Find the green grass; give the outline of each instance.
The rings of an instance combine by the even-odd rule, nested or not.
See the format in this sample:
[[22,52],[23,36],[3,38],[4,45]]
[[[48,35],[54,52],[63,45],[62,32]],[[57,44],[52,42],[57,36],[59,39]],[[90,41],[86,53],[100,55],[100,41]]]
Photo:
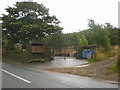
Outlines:
[[117,61],[115,66],[114,64],[111,69],[111,71],[116,73],[120,73],[120,59],[119,57]]
[[90,64],[98,62],[98,60],[93,59],[89,61],[88,64]]

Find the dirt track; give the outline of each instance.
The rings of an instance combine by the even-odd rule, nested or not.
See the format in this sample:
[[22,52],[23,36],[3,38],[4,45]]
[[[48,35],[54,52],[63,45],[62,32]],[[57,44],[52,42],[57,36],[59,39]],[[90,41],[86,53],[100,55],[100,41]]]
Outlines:
[[114,73],[111,71],[111,67],[114,65],[115,65],[117,58],[117,56],[116,56],[112,58],[110,58],[108,59],[103,61],[91,64],[89,66],[83,67],[71,67],[67,68],[69,67],[65,68],[47,68],[43,70],[46,70],[58,72],[71,74],[76,75],[84,76],[98,78],[106,80],[114,81],[118,81],[118,73]]

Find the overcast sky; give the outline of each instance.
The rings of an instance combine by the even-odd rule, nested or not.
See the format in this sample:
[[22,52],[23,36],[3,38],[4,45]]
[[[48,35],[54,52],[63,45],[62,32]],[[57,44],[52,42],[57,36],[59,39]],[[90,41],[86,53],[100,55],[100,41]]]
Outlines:
[[[63,32],[66,33],[74,32],[78,32],[79,30],[83,30],[89,28],[87,27],[88,23],[88,19],[92,19],[96,21],[94,22],[101,24],[105,24],[106,22],[111,23],[114,27],[118,27],[118,1],[120,0],[33,0],[34,2],[38,2],[39,4],[44,3],[42,4],[48,8],[51,15],[55,15],[61,22],[60,26],[64,28]],[[2,2],[0,4],[0,15],[4,13],[4,14],[6,13],[5,8],[8,6],[14,6],[12,5],[16,3],[16,1],[26,1],[24,0],[2,0]]]

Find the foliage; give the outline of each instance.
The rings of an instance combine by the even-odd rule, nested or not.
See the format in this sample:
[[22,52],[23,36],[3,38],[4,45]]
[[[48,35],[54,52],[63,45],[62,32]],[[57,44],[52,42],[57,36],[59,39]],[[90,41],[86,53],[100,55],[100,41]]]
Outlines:
[[72,45],[76,48],[74,49],[78,49],[78,48],[80,45],[80,36],[78,34],[74,33],[72,34],[71,35]]
[[[39,4],[35,2],[15,2],[17,3],[13,6],[15,7],[10,7],[6,8],[6,10],[8,13],[8,15],[3,14],[2,21],[3,21],[2,26],[3,24],[3,41],[6,42],[6,41],[10,42],[11,46],[12,46],[17,43],[20,43],[24,45],[30,41],[33,40],[39,40],[47,35],[52,34],[60,30],[61,30],[61,26],[60,28],[59,25],[60,21],[54,15],[52,16],[49,15],[49,9],[44,6],[43,4]],[[12,48],[13,50],[13,47]]]
[[97,50],[95,54],[95,58],[93,58],[97,61],[101,61],[106,59],[106,57],[105,53],[101,50]]
[[21,50],[21,45],[19,44],[17,44],[14,46],[15,50]]
[[108,28],[102,25],[96,24],[94,24],[96,23],[92,21],[91,23],[91,19],[89,22],[89,28],[90,26],[89,30],[93,31],[93,37],[91,38],[94,38],[95,45],[96,43],[97,45],[105,48],[105,50],[108,50],[110,46],[110,41]]
[[120,58],[118,58],[116,65],[116,69],[117,69],[119,73],[120,71]]
[[2,57],[3,61],[6,60],[20,62],[24,62],[30,59],[30,52],[19,50],[11,50],[9,51],[3,51],[2,53]]
[[95,54],[95,58],[91,59],[90,62],[92,61],[96,61],[94,62],[98,61],[102,61],[111,57],[113,57],[117,55],[118,53],[118,46],[111,46],[109,50],[105,51],[104,50],[103,48],[96,50]]
[[80,39],[80,46],[87,46],[88,44],[88,42],[85,36],[86,35],[82,35],[82,37]]
[[106,23],[106,27],[109,31],[110,33],[109,34],[110,40],[112,45],[118,45],[119,44],[118,40],[119,38],[118,35],[120,34],[118,34],[120,30],[117,28],[113,27],[110,23]]
[[70,46],[74,46],[75,50],[76,48],[77,50],[80,45],[80,37],[81,37],[79,33],[76,32],[72,33],[64,34],[63,36],[65,44],[66,47]]
[[67,46],[74,46],[75,48],[80,46],[80,39],[82,36],[86,36],[85,37],[89,45],[96,45],[105,49],[106,50],[104,51],[109,50],[110,46],[112,45],[116,45],[120,44],[118,42],[119,39],[118,34],[120,31],[118,28],[114,28],[110,23],[106,23],[105,25],[100,25],[95,23],[93,19],[92,21],[91,18],[88,23],[88,26],[89,28],[85,30],[79,31],[81,32],[76,32],[64,34],[63,35],[66,45]]
[[89,64],[90,64],[98,62],[97,60],[93,59],[89,59],[88,65]]
[[49,35],[44,38],[45,46],[48,48],[50,48],[55,50],[60,49],[64,47],[64,40],[62,36],[62,33],[61,32],[57,32],[57,33],[50,35]]
[[120,48],[119,50],[120,47],[117,48],[119,49],[116,48],[118,51],[116,64],[112,66],[111,70],[112,72],[116,72],[120,74]]
[[119,57],[115,65],[112,66],[111,71],[116,73],[120,73],[120,59]]
[[[89,28],[85,30],[79,31],[81,32],[76,32],[64,34],[58,34],[60,35],[59,38],[57,37],[53,39],[50,39],[50,36],[48,41],[52,44],[50,44],[49,45],[54,47],[55,44],[57,43],[60,43],[58,44],[62,43],[63,44],[63,48],[64,47],[74,46],[77,51],[78,47],[86,45],[96,45],[100,48],[102,48],[106,51],[109,50],[111,45],[116,45],[120,44],[118,42],[119,39],[118,34],[120,31],[118,28],[114,28],[110,23],[106,23],[105,25],[100,25],[95,23],[94,20],[89,20],[88,25]],[[62,42],[58,42],[54,39],[58,39]],[[54,44],[54,45],[52,45],[53,40],[55,42],[57,42],[55,43]],[[57,45],[55,46],[58,48],[61,46]],[[62,39],[62,40],[59,39],[63,38]]]

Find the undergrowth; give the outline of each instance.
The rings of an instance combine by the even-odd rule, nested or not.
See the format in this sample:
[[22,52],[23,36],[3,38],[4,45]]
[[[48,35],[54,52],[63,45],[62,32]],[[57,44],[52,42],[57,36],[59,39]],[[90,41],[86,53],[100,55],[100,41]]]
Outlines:
[[96,62],[105,60],[111,57],[113,57],[118,54],[118,46],[111,46],[111,48],[110,49],[106,51],[103,49],[96,50],[95,55],[95,57],[89,60],[90,62],[88,63],[95,63]]

